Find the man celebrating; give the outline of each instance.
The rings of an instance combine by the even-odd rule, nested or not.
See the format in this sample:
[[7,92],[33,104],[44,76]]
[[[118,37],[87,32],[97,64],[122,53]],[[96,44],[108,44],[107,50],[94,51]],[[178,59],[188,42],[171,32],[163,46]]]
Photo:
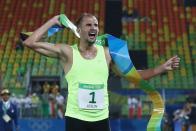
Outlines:
[[[51,57],[56,58],[60,60],[65,73],[65,77],[68,82],[68,94],[66,112],[65,114],[66,118],[66,131],[109,131],[110,129],[108,120],[109,114],[108,105],[109,107],[108,97],[107,84],[109,72],[109,68],[113,69],[115,65],[112,60],[108,47],[104,47],[96,44],[96,38],[99,31],[97,18],[93,14],[83,13],[76,23],[77,31],[80,36],[80,42],[77,44],[71,46],[67,44],[54,44],[46,42],[41,42],[41,39],[51,26],[57,25],[62,26],[59,21],[59,15],[52,18],[39,28],[23,42],[28,47],[41,54]],[[143,79],[149,79],[153,77],[169,70],[173,70],[179,66],[179,58],[176,56],[171,58],[163,64],[153,69],[141,70],[139,72]]]

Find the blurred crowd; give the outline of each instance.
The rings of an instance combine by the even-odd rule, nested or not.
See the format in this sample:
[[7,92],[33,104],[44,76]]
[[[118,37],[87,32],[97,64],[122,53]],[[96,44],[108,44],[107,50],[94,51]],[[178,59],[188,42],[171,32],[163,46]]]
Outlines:
[[173,122],[178,123],[180,123],[183,127],[185,130],[189,130],[190,126],[192,126],[192,129],[196,129],[196,94],[195,94],[188,96],[185,103],[181,109],[178,109],[174,111],[173,116],[174,116],[173,118]]
[[56,84],[54,84],[50,85],[49,83],[45,82],[42,87],[43,92],[41,94],[39,93],[29,93],[29,94],[25,96],[21,95],[17,96],[16,95],[12,93],[10,100],[17,105],[18,109],[19,115],[21,118],[35,117],[44,118],[63,118],[64,114],[65,105],[65,99],[63,95],[61,95],[59,86]]

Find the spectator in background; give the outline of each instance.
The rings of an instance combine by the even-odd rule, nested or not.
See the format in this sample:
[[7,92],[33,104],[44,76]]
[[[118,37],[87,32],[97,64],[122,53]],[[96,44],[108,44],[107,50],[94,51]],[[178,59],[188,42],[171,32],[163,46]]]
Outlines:
[[20,98],[21,104],[20,102],[22,109],[22,116],[25,117],[32,117],[32,107],[31,109],[32,105],[32,98],[31,100],[32,95],[33,94],[29,93],[25,96],[22,96],[21,94]]
[[55,89],[53,85],[52,85],[50,89],[49,100],[49,111],[50,117],[55,118],[56,118],[56,108],[57,110],[56,104],[55,91],[54,92]]
[[42,102],[43,116],[43,117],[48,118],[49,116],[49,98],[50,84],[49,86],[48,82],[45,82],[42,87],[42,92],[41,96]]
[[191,106],[191,111],[189,116],[190,120],[190,122],[192,130],[196,130],[196,94],[194,91],[194,93],[190,95],[187,99],[187,101]]
[[142,118],[142,102],[138,96],[138,98],[137,111],[137,118],[140,119]]
[[129,96],[128,99],[129,113],[129,118],[132,118],[130,119],[134,118],[134,113],[135,105],[134,104],[135,100],[134,102],[135,99]]
[[137,118],[140,119],[142,115],[142,104],[139,98],[135,97],[128,96],[128,100],[129,112],[129,118],[134,118],[135,114],[136,112],[137,114]]
[[60,90],[58,85],[55,85],[54,90],[55,96],[57,107],[57,117],[59,118],[63,118],[64,116],[64,111],[63,106],[65,101],[64,97],[60,94]]
[[40,113],[39,109],[40,105],[40,100],[37,94],[35,93],[33,93],[31,97],[31,101],[32,103],[31,107],[33,116],[37,117],[40,116],[41,111]]
[[52,114],[51,115],[54,117],[62,118],[64,117],[63,112],[64,112],[63,109],[64,101],[64,97],[60,94],[59,87],[57,84],[53,84],[51,89],[50,100],[50,107],[51,111],[54,111],[50,113]]
[[0,94],[1,95],[0,108],[0,131],[11,131],[18,130],[18,121],[17,106],[10,101],[10,99],[9,99],[11,94],[8,89],[3,89]]
[[182,109],[179,109],[174,112],[174,117],[173,121],[177,121],[181,123],[185,128],[187,130],[188,130],[190,123],[189,114],[190,116],[191,110],[191,104],[190,103],[186,103],[183,107]]

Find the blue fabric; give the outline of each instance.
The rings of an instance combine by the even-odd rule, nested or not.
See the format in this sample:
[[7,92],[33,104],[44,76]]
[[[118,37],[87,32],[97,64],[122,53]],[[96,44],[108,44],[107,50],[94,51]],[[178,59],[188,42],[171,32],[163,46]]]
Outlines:
[[121,72],[124,74],[128,73],[133,66],[133,64],[130,58],[127,45],[127,42],[123,40],[117,38],[111,35],[108,35],[107,37],[109,49],[111,55],[115,63]]
[[57,25],[56,25],[52,26],[52,27],[48,29],[48,37],[52,36],[54,34],[59,31],[63,29],[63,28]]

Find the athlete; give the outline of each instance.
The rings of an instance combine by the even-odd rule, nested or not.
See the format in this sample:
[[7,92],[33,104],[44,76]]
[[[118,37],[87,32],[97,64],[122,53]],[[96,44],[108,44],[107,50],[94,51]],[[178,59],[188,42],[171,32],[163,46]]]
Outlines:
[[[46,42],[42,42],[41,39],[50,27],[57,25],[62,26],[59,21],[59,15],[53,17],[40,27],[31,35],[24,41],[24,45],[43,55],[59,59],[64,70],[65,74],[65,78],[68,82],[68,92],[67,105],[65,114],[66,124],[66,131],[110,131],[108,116],[109,118],[109,111],[108,107],[109,105],[108,98],[107,83],[109,72],[109,68],[115,69],[115,65],[112,61],[108,48],[96,44],[96,38],[99,32],[98,23],[97,19],[94,15],[87,13],[83,13],[76,22],[77,30],[80,36],[80,40],[79,43],[71,46],[67,44],[54,44]],[[179,59],[176,55],[168,60],[163,64],[153,69],[141,70],[139,72],[143,79],[149,79],[164,72],[178,68],[179,64]]]

